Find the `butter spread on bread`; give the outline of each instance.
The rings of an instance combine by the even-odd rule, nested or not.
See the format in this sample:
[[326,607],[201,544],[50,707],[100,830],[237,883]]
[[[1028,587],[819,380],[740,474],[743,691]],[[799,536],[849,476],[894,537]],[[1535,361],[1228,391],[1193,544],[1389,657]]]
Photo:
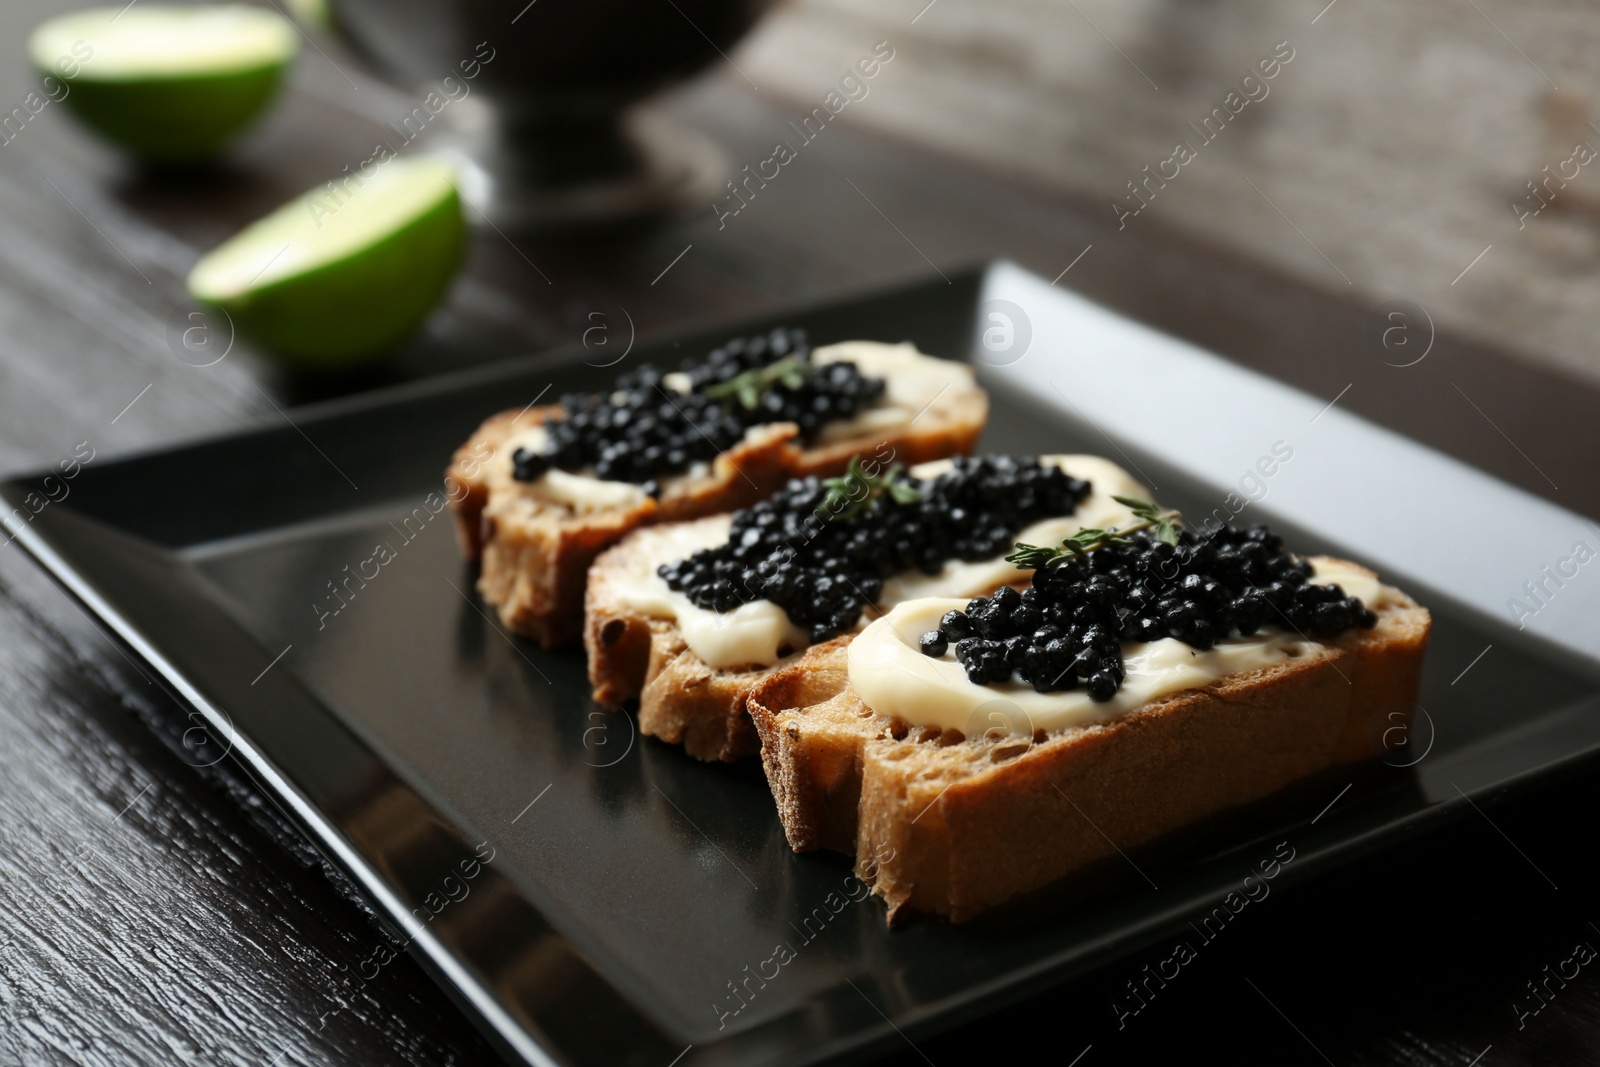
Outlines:
[[831,422],[822,428],[817,440],[828,443],[904,429],[913,421],[931,414],[935,417],[943,413],[939,408],[952,388],[971,378],[971,369],[963,365],[931,358],[921,353],[909,342],[893,345],[869,341],[848,341],[815,349],[811,357],[815,363],[849,362],[854,364],[864,376],[883,379],[886,384],[884,393],[876,403],[849,419]]
[[[793,623],[781,607],[765,599],[752,600],[724,613],[697,606],[686,594],[672,590],[655,571],[639,568],[613,587],[617,606],[651,618],[675,621],[688,648],[714,670],[771,665],[810,644],[806,631]],[[1132,520],[1130,510],[1113,496],[1145,497],[1149,493],[1126,472],[1104,458],[1088,455],[1055,455],[1040,459],[1090,483],[1091,491],[1069,516],[1052,517],[1026,526],[1014,536],[1024,542],[1058,541],[1081,527],[1120,525]],[[1026,574],[1000,556],[978,561],[947,560],[936,575],[911,570],[886,579],[877,607],[886,610],[903,601],[933,596],[970,597],[988,593],[999,585],[1024,579]],[[696,550],[722,544],[728,537],[728,523],[703,522],[684,526],[664,535],[654,556],[660,563],[687,557]],[[912,477],[929,480],[951,470],[950,461],[936,461],[912,468]]]
[[[942,615],[966,607],[966,599],[930,598],[902,603],[869,625],[848,647],[848,679],[864,704],[875,712],[916,726],[967,731],[979,719],[986,727],[1050,731],[1108,721],[1128,711],[1184,690],[1207,687],[1222,678],[1252,672],[1292,659],[1322,655],[1324,644],[1273,627],[1252,635],[1227,637],[1206,650],[1198,650],[1172,637],[1122,646],[1126,677],[1110,701],[1098,702],[1084,689],[1043,692],[1014,679],[999,684],[975,685],[952,654],[933,659],[917,648],[922,634],[938,629]],[[1336,584],[1375,611],[1390,603],[1396,591],[1380,584],[1372,574],[1345,561],[1314,558],[1314,584]],[[1025,714],[988,714],[1000,699]]]
[[[973,387],[973,371],[966,365],[924,355],[910,342],[894,345],[869,341],[852,341],[819,348],[810,353],[809,363],[818,368],[841,363],[854,365],[865,382],[882,382],[881,390],[873,401],[846,417],[823,420],[812,439],[823,446],[901,430],[927,413],[935,419],[945,413],[938,404],[959,405]],[[710,457],[690,455],[653,479],[631,481],[599,477],[591,464],[573,470],[556,465],[528,477],[516,470],[527,458],[548,455],[553,443],[549,427],[537,424],[520,432],[506,444],[500,462],[538,498],[583,514],[608,508],[638,506],[648,496],[659,497],[710,473]],[[715,416],[683,412],[682,407],[695,385],[687,372],[674,372],[646,389],[643,417],[654,420],[653,407],[689,426],[679,427],[684,443],[702,451],[715,451],[712,439],[701,435]],[[784,421],[781,416],[765,417],[760,407],[744,417],[753,421],[740,439],[747,444],[771,423]],[[620,407],[629,402],[626,390],[614,393],[609,400]],[[614,447],[637,447],[637,442],[619,442]],[[642,412],[635,410],[628,413],[636,423]],[[739,408],[736,396],[725,405]],[[617,433],[616,429],[589,433]]]

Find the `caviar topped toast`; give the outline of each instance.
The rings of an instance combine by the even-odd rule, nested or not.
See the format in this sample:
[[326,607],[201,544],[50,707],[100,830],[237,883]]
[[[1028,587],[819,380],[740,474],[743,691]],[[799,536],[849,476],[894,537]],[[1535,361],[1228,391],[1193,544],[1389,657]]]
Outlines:
[[552,648],[580,635],[586,572],[597,555],[637,527],[721,513],[760,500],[796,476],[839,474],[856,453],[888,448],[913,463],[969,452],[985,424],[989,402],[966,365],[925,356],[910,345],[851,342],[810,350],[802,332],[780,329],[758,337],[737,339],[670,374],[646,366],[622,375],[608,394],[564,396],[560,403],[494,415],[457,451],[449,470],[460,544],[467,557],[481,560],[480,592],[509,628]]
[[640,731],[679,744],[697,758],[728,760],[756,754],[758,741],[743,704],[752,686],[798,658],[808,646],[852,632],[895,604],[928,596],[978,596],[1029,576],[1004,559],[1016,539],[1057,540],[1086,525],[1126,524],[1135,518],[1122,498],[1145,497],[1147,491],[1118,466],[1095,456],[961,458],[899,469],[893,448],[884,448],[854,464],[844,478],[795,480],[772,497],[740,512],[637,530],[598,558],[587,583],[585,640],[595,701],[613,707],[638,697]]
[[828,847],[857,856],[857,873],[886,900],[891,923],[909,908],[940,913],[958,921],[1220,811],[1264,797],[1319,769],[1376,755],[1383,732],[1410,721],[1431,624],[1428,611],[1360,566],[1324,556],[1301,560],[1264,528],[1221,528],[1203,536],[1173,529],[1152,509],[1142,509],[1138,532],[1085,531],[1059,548],[1020,549],[1012,559],[1036,568],[1032,585],[966,601],[941,597],[902,603],[857,635],[818,644],[756,684],[746,699],[788,839],[797,851]]

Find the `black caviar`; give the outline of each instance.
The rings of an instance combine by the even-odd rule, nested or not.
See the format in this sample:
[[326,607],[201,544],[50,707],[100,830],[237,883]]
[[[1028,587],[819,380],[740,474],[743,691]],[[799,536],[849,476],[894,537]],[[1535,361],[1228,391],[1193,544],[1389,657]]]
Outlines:
[[[533,481],[553,468],[571,471],[593,468],[596,478],[642,484],[655,492],[654,478],[679,473],[738,445],[749,426],[786,421],[798,423],[803,440],[811,440],[827,421],[848,419],[880,398],[886,385],[882,379],[864,377],[852,362],[813,365],[803,330],[778,328],[759,336],[735,339],[683,367],[692,388],[687,395],[666,388],[663,371],[647,365],[618,377],[613,392],[603,395],[568,395],[561,398],[564,417],[545,423],[549,443],[541,453],[519,448],[513,456],[513,476],[520,481]],[[734,378],[781,362],[790,372],[740,396]]]
[[811,642],[825,641],[854,627],[866,605],[877,599],[888,576],[912,570],[936,574],[948,560],[981,560],[1004,554],[1018,530],[1041,519],[1071,514],[1090,491],[1090,484],[1034,459],[998,456],[956,459],[950,472],[925,481],[898,470],[867,478],[852,477],[841,490],[814,478],[795,480],[772,498],[734,514],[729,541],[658,569],[670,588],[686,593],[697,606],[725,613],[748,601],[764,599],[781,606],[796,625],[808,630]]
[[1377,616],[1336,585],[1308,583],[1313,566],[1287,552],[1281,538],[1262,526],[1243,528],[1226,526],[1203,538],[1185,529],[1174,546],[1144,532],[1131,534],[1124,544],[1108,544],[1085,553],[1064,556],[1038,570],[1029,589],[1003,588],[990,597],[971,599],[965,610],[946,613],[938,630],[922,636],[921,651],[940,657],[953,645],[956,657],[974,684],[1004,683],[1017,674],[1039,692],[1076,689],[1081,684],[1095,701],[1110,701],[1124,680],[1121,642],[1145,642],[1171,637],[1204,651],[1234,633],[1247,636],[1270,624],[1292,629],[1309,638],[1329,638],[1353,627],[1372,628]]

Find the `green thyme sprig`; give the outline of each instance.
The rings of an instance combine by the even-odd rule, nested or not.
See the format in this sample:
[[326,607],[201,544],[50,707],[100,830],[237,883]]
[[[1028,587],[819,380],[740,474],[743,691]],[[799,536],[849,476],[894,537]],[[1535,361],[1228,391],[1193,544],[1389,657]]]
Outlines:
[[858,455],[851,458],[846,473],[842,476],[822,480],[828,491],[821,506],[831,517],[849,521],[858,517],[876,501],[886,494],[898,504],[914,503],[922,499],[921,490],[915,485],[899,478],[905,467],[897,463],[878,475],[867,471]]
[[704,395],[716,400],[736,398],[746,410],[756,410],[764,396],[776,385],[781,383],[791,389],[799,389],[817,365],[797,355],[788,355],[770,364],[745,371],[725,381],[703,388]]
[[1016,550],[1004,558],[1021,569],[1036,570],[1062,559],[1080,556],[1104,546],[1124,546],[1131,543],[1129,534],[1152,529],[1157,539],[1169,544],[1177,544],[1180,513],[1174,510],[1164,510],[1149,502],[1130,497],[1112,496],[1115,501],[1129,508],[1138,521],[1124,528],[1101,529],[1085,527],[1063,540],[1060,548],[1016,543]]

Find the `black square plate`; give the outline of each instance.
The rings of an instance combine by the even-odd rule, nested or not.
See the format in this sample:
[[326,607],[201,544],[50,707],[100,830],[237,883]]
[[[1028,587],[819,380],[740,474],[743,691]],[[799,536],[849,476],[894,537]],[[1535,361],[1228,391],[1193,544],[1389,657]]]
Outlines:
[[[513,1054],[538,1064],[798,1064],[877,1052],[884,1041],[953,1024],[1149,943],[1238,888],[1244,873],[1288,852],[1284,882],[1429,825],[1515,784],[1592,758],[1600,748],[1595,595],[1573,582],[1521,631],[1508,623],[1503,601],[1592,530],[1581,520],[1365,422],[1109,312],[1002,263],[954,279],[634,347],[626,360],[670,364],[736,333],[781,323],[806,326],[815,344],[853,338],[915,341],[925,352],[975,361],[995,400],[985,450],[1101,452],[1136,469],[1164,501],[1192,515],[1239,509],[1282,526],[1295,545],[1370,561],[1435,609],[1436,630],[1416,729],[1375,739],[1371,765],[1337,772],[1135,854],[1142,875],[1119,863],[1038,899],[961,927],[920,919],[890,933],[843,858],[790,853],[758,766],[703,766],[589,704],[581,652],[546,653],[502,633],[477,600],[443,508],[442,471],[450,453],[488,413],[610,380],[578,350],[309,409],[251,432],[88,465],[72,480],[20,477],[2,486],[10,531],[211,723],[210,732],[400,926],[421,958]],[[1492,554],[1469,525],[1498,522]]]

